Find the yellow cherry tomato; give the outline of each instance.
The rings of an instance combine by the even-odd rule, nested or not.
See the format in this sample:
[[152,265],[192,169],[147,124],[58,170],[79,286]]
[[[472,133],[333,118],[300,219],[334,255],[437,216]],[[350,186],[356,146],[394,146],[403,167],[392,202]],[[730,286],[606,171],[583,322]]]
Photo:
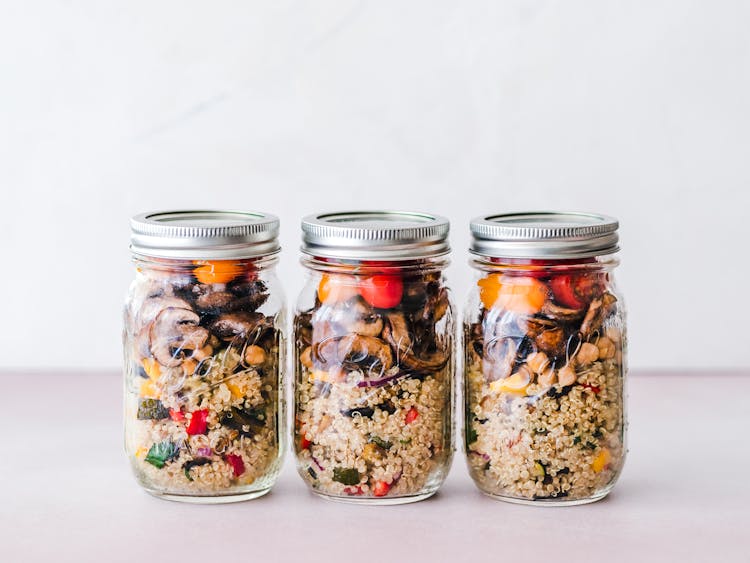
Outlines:
[[548,296],[547,286],[542,282],[532,277],[518,276],[511,276],[499,274],[490,274],[477,282],[480,289],[480,298],[485,308],[490,309],[497,307],[519,314],[535,314],[541,310]]
[[198,281],[205,284],[220,283],[228,283],[242,273],[245,269],[235,261],[229,260],[216,260],[214,261],[196,261],[192,262],[197,266],[193,272]]
[[357,279],[353,276],[338,274],[322,274],[318,289],[318,299],[325,304],[331,304],[346,301],[358,294]]

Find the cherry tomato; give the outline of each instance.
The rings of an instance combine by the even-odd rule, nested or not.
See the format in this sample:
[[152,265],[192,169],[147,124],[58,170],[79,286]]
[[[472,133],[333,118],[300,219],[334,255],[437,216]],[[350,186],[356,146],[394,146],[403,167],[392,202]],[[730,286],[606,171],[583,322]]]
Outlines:
[[300,450],[304,450],[309,449],[310,445],[311,446],[312,442],[303,435],[302,435],[300,439]]
[[243,272],[245,268],[240,264],[235,261],[229,260],[223,260],[207,261],[204,260],[192,262],[197,267],[192,271],[198,281],[205,284],[222,283],[228,283]]
[[359,285],[359,293],[372,307],[383,309],[389,309],[398,305],[401,301],[403,294],[403,283],[400,276],[392,275],[375,275],[366,278],[361,281]]
[[600,291],[600,287],[597,274],[587,273],[581,273],[577,274],[559,274],[552,277],[550,281],[550,287],[552,291],[556,302],[563,306],[569,307],[575,309],[580,309],[587,305]]
[[381,497],[387,495],[391,487],[392,486],[384,481],[377,481],[373,487],[373,495],[377,497]]
[[318,289],[318,299],[325,304],[332,304],[346,301],[354,296],[358,293],[357,284],[357,279],[353,276],[338,274],[322,274]]
[[497,274],[490,274],[477,282],[480,288],[480,298],[485,309],[491,309],[496,306],[509,311],[521,314],[533,314],[541,310],[547,297],[548,290],[545,284],[533,277],[523,276],[512,276]]

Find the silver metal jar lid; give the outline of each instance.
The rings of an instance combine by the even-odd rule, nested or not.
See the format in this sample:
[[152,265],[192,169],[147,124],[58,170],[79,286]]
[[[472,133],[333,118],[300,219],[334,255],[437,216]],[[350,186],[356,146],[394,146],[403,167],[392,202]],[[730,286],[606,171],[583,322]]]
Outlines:
[[450,249],[448,241],[449,221],[443,217],[426,213],[395,211],[351,211],[310,215],[302,220],[303,241],[302,252],[309,255],[320,257],[346,259],[365,259],[406,260],[441,256],[449,253]]
[[618,251],[618,221],[612,217],[596,214],[572,212],[527,212],[523,213],[498,214],[473,219],[470,226],[472,237],[470,252],[474,254],[502,258],[582,258],[611,254]]
[[275,215],[257,212],[210,210],[180,210],[142,213],[131,218],[131,249],[134,254],[155,257],[189,259],[237,259],[259,257],[277,253],[280,249],[278,241],[279,221]]

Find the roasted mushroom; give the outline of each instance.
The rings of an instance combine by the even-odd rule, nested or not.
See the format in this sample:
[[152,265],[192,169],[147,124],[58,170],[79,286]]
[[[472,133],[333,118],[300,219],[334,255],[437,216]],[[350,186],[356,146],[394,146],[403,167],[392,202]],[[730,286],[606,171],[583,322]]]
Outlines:
[[247,339],[254,334],[257,341],[263,333],[266,329],[272,328],[271,321],[267,317],[260,313],[252,312],[234,312],[220,315],[210,326],[211,332],[219,338],[225,341],[230,341],[238,337]]
[[191,310],[182,308],[168,307],[158,314],[151,325],[149,333],[150,350],[156,360],[161,364],[168,367],[177,367],[186,359],[192,356],[195,351],[202,348],[207,342],[209,335],[208,331],[199,325],[199,316]]
[[600,329],[604,321],[611,313],[618,299],[612,293],[606,292],[600,297],[593,300],[592,301],[580,327],[580,331],[585,339]]
[[314,365],[321,369],[328,369],[340,366],[366,368],[370,372],[374,371],[381,372],[389,369],[393,364],[393,357],[389,345],[379,338],[353,334],[340,337],[335,337],[313,344],[311,354]]
[[383,338],[396,350],[398,363],[404,366],[417,371],[428,370],[437,370],[445,366],[449,359],[448,351],[437,346],[435,350],[421,354],[417,356],[414,349],[413,340],[409,332],[406,320],[403,313],[394,312],[387,315],[385,325],[383,329]]

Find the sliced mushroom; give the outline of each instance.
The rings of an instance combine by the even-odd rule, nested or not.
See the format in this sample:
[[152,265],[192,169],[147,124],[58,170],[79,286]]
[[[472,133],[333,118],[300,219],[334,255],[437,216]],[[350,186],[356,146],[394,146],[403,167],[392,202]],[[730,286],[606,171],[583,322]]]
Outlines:
[[269,319],[261,313],[251,312],[234,312],[224,314],[211,324],[210,329],[213,334],[225,341],[230,341],[237,337],[248,338],[254,334],[259,338],[264,330],[271,327]]
[[553,321],[562,322],[572,322],[581,319],[584,315],[586,309],[575,309],[563,307],[556,304],[549,300],[546,300],[542,308],[541,313]]
[[183,309],[190,310],[190,304],[182,299],[176,297],[166,296],[160,296],[147,299],[144,301],[137,314],[137,326],[141,328],[146,327],[153,322],[159,313],[169,308]]
[[[317,333],[323,332],[328,335],[341,336],[353,333],[365,336],[379,336],[383,327],[383,319],[360,297],[345,302],[332,305],[323,305],[314,314],[312,321],[317,340]],[[326,327],[325,324],[331,325]]]
[[341,366],[352,365],[360,367],[366,367],[371,371],[375,370],[379,372],[387,370],[394,364],[391,350],[387,343],[379,338],[354,334],[340,337],[334,337],[312,345],[311,355],[314,365],[322,369],[329,369]]
[[237,297],[235,303],[238,309],[249,311],[255,311],[265,303],[269,296],[269,292],[265,283],[261,280],[249,281],[245,281],[241,279],[236,279],[227,284],[226,289]]
[[209,291],[198,296],[195,302],[197,308],[203,312],[215,312],[219,313],[224,310],[229,310],[236,298],[231,292],[225,291]]
[[618,299],[612,293],[606,292],[600,297],[593,300],[592,301],[581,325],[580,331],[584,338],[588,338],[592,334],[600,329],[604,321],[612,311]]
[[192,356],[195,351],[201,349],[207,342],[209,334],[206,329],[198,325],[199,319],[198,315],[191,310],[182,308],[168,307],[158,314],[151,325],[149,333],[150,350],[156,360],[161,364],[168,367],[176,367],[181,365],[184,360]]
[[383,329],[383,337],[393,348],[397,353],[398,363],[417,371],[437,370],[445,366],[449,359],[447,350],[439,348],[433,351],[424,353],[419,358],[415,353],[413,347],[413,341],[409,333],[406,320],[403,313],[391,313],[386,316],[387,321]]

